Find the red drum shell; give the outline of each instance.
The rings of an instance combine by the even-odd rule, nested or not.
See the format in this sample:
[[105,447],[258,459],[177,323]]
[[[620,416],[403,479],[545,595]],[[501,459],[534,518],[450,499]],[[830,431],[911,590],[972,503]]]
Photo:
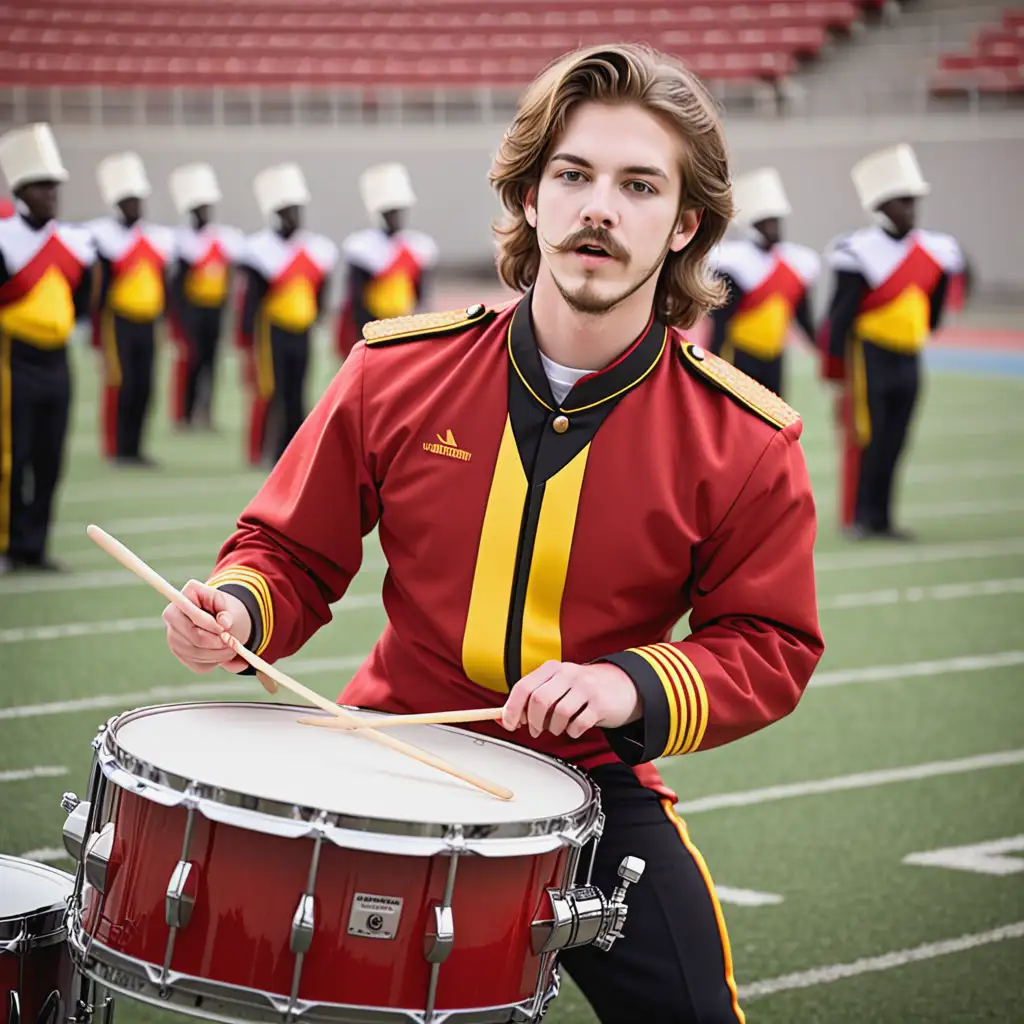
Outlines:
[[[424,955],[424,939],[445,889],[449,856],[420,857],[345,849],[323,841],[315,887],[315,928],[311,946],[305,957],[298,997],[305,1001],[400,1009],[424,1007],[431,968]],[[292,920],[306,886],[314,840],[279,837],[211,821],[195,813],[189,858],[198,872],[195,906],[188,924],[176,934],[171,971],[287,997],[291,990],[295,960],[289,942]],[[542,854],[495,858],[464,854],[459,860],[453,896],[454,947],[440,969],[436,1006],[439,1011],[514,1004],[532,997],[540,980],[541,959],[531,951],[531,922],[550,913],[546,889],[562,885],[569,851],[564,847]],[[160,967],[163,963],[170,929],[164,918],[167,886],[181,852],[187,814],[183,807],[165,807],[122,789],[117,802],[115,837],[102,907],[95,890],[86,889],[83,918],[85,931],[111,950]],[[348,934],[350,910],[356,893],[403,899],[398,931],[393,939],[365,938]],[[103,951],[92,945],[92,954],[102,961]]]

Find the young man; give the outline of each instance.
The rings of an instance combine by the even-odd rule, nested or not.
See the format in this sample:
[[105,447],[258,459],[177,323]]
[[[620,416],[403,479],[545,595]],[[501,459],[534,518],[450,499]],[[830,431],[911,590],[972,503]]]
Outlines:
[[437,246],[433,239],[421,232],[410,230],[405,226],[407,214],[416,201],[408,171],[399,163],[386,163],[369,168],[360,176],[360,193],[374,226],[353,233],[342,243],[342,256],[347,266],[347,293],[338,321],[337,341],[339,357],[345,359],[362,336],[362,330],[370,321],[410,315],[422,307],[427,276],[437,260]]
[[157,328],[166,307],[165,277],[174,252],[174,237],[171,229],[144,221],[144,201],[152,192],[141,157],[131,151],[108,156],[98,165],[97,178],[104,203],[116,210],[116,215],[92,221],[89,226],[97,250],[99,275],[94,312],[93,346],[102,350],[106,378],[102,409],[104,454],[123,466],[154,467],[156,462],[140,450],[151,399]]
[[244,242],[242,234],[235,229],[212,222],[213,207],[222,197],[214,170],[209,164],[197,163],[176,168],[169,177],[170,193],[180,216],[188,218],[188,224],[179,226],[176,233],[176,261],[170,287],[171,324],[177,353],[172,378],[171,412],[174,422],[180,426],[202,425],[212,427],[212,404],[217,353],[230,286],[231,267],[240,258]]
[[881,538],[909,540],[913,535],[894,526],[892,514],[893,482],[918,396],[921,351],[942,318],[950,276],[962,273],[964,264],[959,246],[951,236],[916,229],[918,201],[930,191],[911,147],[903,144],[873,153],[855,164],[851,175],[863,208],[877,223],[837,239],[826,256],[835,276],[829,314],[819,333],[825,379],[841,384],[840,419],[844,437],[840,519],[850,539]]
[[732,185],[737,212],[735,220],[745,234],[745,238],[724,242],[710,260],[713,267],[730,292],[727,304],[712,311],[712,351],[779,395],[783,395],[784,349],[793,318],[812,344],[815,336],[810,315],[808,294],[820,271],[820,258],[811,248],[783,240],[783,223],[792,211],[777,169],[768,166],[737,178]]
[[305,390],[312,329],[323,312],[328,279],[337,261],[338,249],[330,239],[302,229],[302,211],[311,199],[301,168],[289,162],[266,169],[255,177],[254,192],[269,227],[246,240],[241,260],[245,271],[245,291],[235,340],[247,358],[249,385],[252,393],[248,445],[249,463],[257,467],[266,459],[276,463],[305,418]]
[[62,567],[46,553],[54,496],[60,476],[71,401],[67,346],[78,317],[88,315],[94,250],[87,230],[57,223],[60,185],[69,178],[48,124],[36,124],[7,132],[0,139],[0,168],[17,203],[15,215],[0,222],[0,575],[24,567],[55,571]]
[[[190,580],[185,591],[253,650],[272,661],[297,651],[323,623],[361,565],[361,537],[377,526],[390,571],[383,587],[389,622],[371,654],[341,695],[348,703],[394,711],[504,705],[503,722],[479,728],[574,762],[599,785],[608,822],[596,852],[595,883],[609,893],[624,853],[644,858],[647,871],[632,893],[625,936],[608,954],[588,945],[561,957],[605,1024],[742,1022],[724,922],[710,878],[652,761],[717,746],[752,733],[793,711],[824,648],[817,620],[812,559],[816,516],[799,440],[802,422],[779,398],[680,335],[723,296],[707,279],[707,258],[732,213],[725,140],[712,100],[678,62],[635,45],[616,45],[572,53],[544,72],[525,94],[490,175],[508,216],[498,233],[501,278],[527,295],[499,313],[479,307],[372,324],[260,492],[245,510],[207,585]],[[170,649],[192,670],[245,669],[220,640],[172,607],[165,612]],[[688,610],[691,634],[673,643],[670,631]]]

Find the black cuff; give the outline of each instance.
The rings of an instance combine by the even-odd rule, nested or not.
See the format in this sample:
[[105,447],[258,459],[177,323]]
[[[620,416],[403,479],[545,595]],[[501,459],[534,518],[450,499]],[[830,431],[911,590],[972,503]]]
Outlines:
[[625,763],[633,766],[648,762],[663,755],[668,747],[670,718],[665,688],[653,666],[641,655],[631,651],[624,651],[595,660],[614,664],[628,674],[636,686],[644,708],[641,718],[620,728],[602,730],[616,755]]
[[[243,585],[234,583],[226,583],[216,588],[239,599],[247,609],[252,626],[249,638],[244,645],[250,652],[258,651],[262,642],[264,628],[258,602],[252,591]],[[256,669],[248,664],[238,675],[256,675]]]

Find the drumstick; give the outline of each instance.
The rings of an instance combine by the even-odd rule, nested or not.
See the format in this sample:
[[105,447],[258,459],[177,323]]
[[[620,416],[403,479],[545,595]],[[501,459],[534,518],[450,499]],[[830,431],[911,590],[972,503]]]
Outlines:
[[334,718],[328,719],[317,716],[298,718],[298,724],[340,729],[353,728],[363,729],[368,728],[380,729],[408,725],[438,725],[500,720],[504,711],[500,706],[495,708],[477,709],[410,714],[383,715],[365,719],[360,717],[352,727]]
[[[247,649],[238,639],[222,629],[213,616],[202,610],[120,542],[97,526],[91,524],[87,529],[88,536],[109,554],[162,594],[166,599],[180,609],[197,625],[209,629],[211,625],[226,645],[256,669],[258,677],[262,675],[293,692],[349,725],[361,725],[360,720],[336,704],[300,683]],[[462,770],[431,753],[406,742],[370,729],[359,728],[359,732],[367,738],[459,779],[504,800],[510,800],[515,796],[512,791]]]
[[[96,525],[88,525],[86,533],[101,548],[144,581],[150,584],[170,603],[176,606],[199,628],[215,631],[223,636],[224,631],[213,615],[202,609],[187,598],[121,542]],[[260,682],[269,693],[274,694],[279,690],[275,682],[268,680]]]

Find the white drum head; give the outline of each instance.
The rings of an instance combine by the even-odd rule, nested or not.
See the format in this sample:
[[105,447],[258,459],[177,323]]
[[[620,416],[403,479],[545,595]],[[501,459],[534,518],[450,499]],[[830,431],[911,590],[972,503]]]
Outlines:
[[0,856],[0,920],[26,917],[45,912],[64,905],[74,888],[74,879],[71,875],[51,867],[31,861],[7,856]]
[[357,733],[298,724],[298,718],[323,713],[312,709],[270,704],[195,704],[146,709],[123,716],[114,726],[116,746],[134,759],[186,780],[264,799],[359,818],[429,824],[448,823],[491,825],[556,818],[577,812],[593,798],[584,781],[552,759],[453,727],[406,726],[389,729],[388,733],[437,755],[465,770],[511,789],[516,796],[506,802],[447,774],[413,760]]

